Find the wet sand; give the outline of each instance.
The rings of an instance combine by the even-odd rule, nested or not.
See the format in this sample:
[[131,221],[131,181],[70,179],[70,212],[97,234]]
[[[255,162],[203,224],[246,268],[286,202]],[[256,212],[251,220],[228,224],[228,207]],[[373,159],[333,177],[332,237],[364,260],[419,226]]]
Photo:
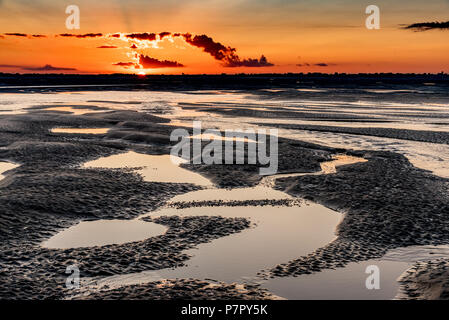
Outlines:
[[333,132],[349,134],[372,136],[415,141],[436,143],[449,144],[449,132],[445,131],[430,131],[386,128],[379,128],[349,127],[331,126],[309,125],[275,124],[263,124],[272,127],[279,127],[294,130],[301,130],[325,132]]

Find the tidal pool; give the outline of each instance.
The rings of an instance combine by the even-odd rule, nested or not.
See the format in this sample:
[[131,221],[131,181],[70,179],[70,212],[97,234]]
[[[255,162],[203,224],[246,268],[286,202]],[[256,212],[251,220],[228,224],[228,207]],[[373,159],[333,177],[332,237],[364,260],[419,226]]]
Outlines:
[[13,163],[4,161],[0,161],[0,181],[4,179],[6,177],[2,174],[19,166],[18,164]]
[[[417,261],[427,261],[436,259],[449,257],[449,246],[445,245],[439,246],[414,246],[394,249],[389,251],[382,258],[369,260],[357,263],[349,263],[347,266],[333,270],[324,270],[318,273],[296,277],[274,278],[262,282],[262,286],[275,294],[288,299],[305,300],[319,299],[330,300],[389,300],[397,298],[401,295],[398,279],[401,275]],[[376,266],[379,268],[380,282],[380,288],[376,289],[368,290],[365,283],[369,275],[365,272],[368,266]]]
[[83,115],[88,113],[103,112],[106,110],[97,110],[86,108],[80,108],[82,107],[76,108],[68,106],[54,106],[56,107],[46,108],[42,110],[55,111],[57,111],[70,112],[75,115]]
[[51,131],[53,133],[60,133],[79,134],[103,134],[107,133],[110,128],[52,128]]
[[142,154],[131,151],[125,153],[101,158],[84,163],[84,167],[103,168],[137,168],[135,171],[141,174],[144,180],[150,182],[181,183],[190,183],[203,186],[212,186],[212,182],[201,175],[180,167],[179,164],[187,161],[184,159],[167,155],[152,155]]
[[121,244],[130,242],[141,241],[151,237],[162,235],[167,231],[166,227],[159,224],[137,220],[99,220],[95,221],[84,221],[61,232],[52,237],[41,245],[46,248],[57,249],[63,249],[84,247],[103,246],[113,244]]

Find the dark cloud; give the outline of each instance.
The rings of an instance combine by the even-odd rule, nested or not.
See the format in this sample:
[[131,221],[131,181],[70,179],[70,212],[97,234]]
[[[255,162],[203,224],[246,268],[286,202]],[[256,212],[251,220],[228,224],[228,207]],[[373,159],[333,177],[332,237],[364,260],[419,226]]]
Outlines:
[[74,71],[78,69],[73,68],[69,68],[55,67],[51,66],[53,65],[48,64],[42,67],[34,67],[19,65],[12,65],[2,64],[1,66],[0,64],[0,68],[13,68],[20,69],[26,71]]
[[118,48],[117,46],[107,45],[101,45],[103,46],[99,46],[96,48],[105,49],[113,49]]
[[445,22],[431,22],[415,23],[404,27],[402,28],[417,31],[425,31],[437,29],[438,30],[449,30],[449,21]]
[[78,70],[74,68],[56,67],[55,67],[49,64],[44,65],[46,66],[40,67],[22,67],[23,70],[32,71],[71,71]]
[[236,49],[222,44],[218,42],[216,42],[211,38],[206,35],[193,36],[188,33],[182,35],[185,41],[191,45],[200,48],[202,48],[204,52],[208,53],[217,60],[222,62],[223,67],[269,67],[274,65],[267,61],[266,57],[262,55],[260,59],[254,59],[250,58],[242,60],[236,53]]
[[27,34],[19,33],[5,33],[3,34],[9,36],[24,37],[28,37],[28,35]]
[[228,61],[227,62],[224,66],[229,67],[270,67],[275,65],[267,61],[267,58],[263,55],[258,59],[254,59],[250,58],[241,60],[237,57],[237,59],[233,59]]
[[319,67],[325,67],[334,66],[337,64],[331,63],[325,63],[321,62],[323,63],[316,63],[312,64],[308,63],[302,63],[296,64],[296,66],[301,67],[308,67],[312,66]]
[[161,40],[165,37],[171,35],[171,33],[169,32],[162,32],[158,34],[160,35],[159,36]]
[[[34,38],[44,38],[48,37],[46,35],[36,34],[30,35],[22,33],[4,33],[4,35],[11,36],[19,37]],[[4,36],[0,36],[3,38],[4,38]]]
[[139,69],[140,67],[140,65],[136,63],[132,62],[117,62],[119,63],[114,63],[113,65],[122,67],[127,68],[132,68]]
[[301,64],[296,64],[296,66],[303,67],[307,67],[311,66],[322,67],[334,66],[337,64],[331,63],[316,63],[312,64],[308,63],[303,63]]
[[142,40],[147,40],[151,41],[156,40],[156,34],[154,33],[130,33],[132,34],[127,34],[126,37],[128,38]]
[[143,55],[140,55],[139,59],[140,65],[142,65],[144,69],[153,68],[174,68],[183,67],[185,66],[180,63],[173,61],[163,60],[163,61]]
[[104,35],[101,33],[95,33],[77,34],[71,34],[66,33],[62,34],[59,34],[60,37],[68,37],[85,38],[92,38],[101,37]]
[[4,39],[5,37],[2,35],[0,35],[0,39]]
[[231,56],[234,55],[235,49],[230,47],[227,47],[218,42],[216,42],[211,38],[206,35],[192,36],[191,34],[187,33],[182,35],[186,42],[193,46],[197,47],[202,48],[204,52],[208,53],[217,60],[222,61]]
[[23,68],[23,66],[16,65],[0,64],[0,68]]
[[[182,34],[178,33],[162,32],[158,34],[159,36],[160,40],[168,36],[179,37],[183,38],[187,43],[195,47],[201,48],[205,52],[209,54],[215,59],[221,62],[222,66],[227,67],[269,67],[274,66],[263,54],[259,59],[255,58],[249,58],[241,59],[236,53],[236,49],[214,41],[212,38],[206,35],[196,35],[194,36],[189,33]],[[140,59],[151,68],[174,67],[183,67],[183,65],[175,61],[160,61],[151,57],[141,56]],[[139,40],[152,41],[156,40],[157,34],[144,32],[145,33],[130,33],[125,35],[126,38]],[[103,33],[94,33],[78,34],[64,33],[55,36],[63,37],[84,38],[92,38],[103,37]],[[5,35],[24,37],[31,37],[26,34],[16,33],[5,33]],[[121,37],[121,33],[109,34],[108,37],[119,38]],[[116,46],[104,45],[96,48],[117,48]],[[36,38],[47,37],[44,35],[40,35],[36,34],[31,36]],[[137,49],[137,47],[134,43],[130,48],[133,49]],[[122,65],[126,66],[126,62]]]

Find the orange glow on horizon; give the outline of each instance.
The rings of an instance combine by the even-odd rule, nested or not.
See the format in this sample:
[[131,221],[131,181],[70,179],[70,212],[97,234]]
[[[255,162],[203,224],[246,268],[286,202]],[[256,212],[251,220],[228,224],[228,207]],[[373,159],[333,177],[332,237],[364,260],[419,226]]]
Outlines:
[[[38,25],[32,15],[19,19],[13,15],[21,5],[8,0],[4,0],[0,18],[0,72],[23,73],[125,73],[142,75],[151,74],[174,74],[301,73],[317,72],[326,73],[375,73],[379,72],[408,73],[430,73],[449,72],[449,44],[446,31],[437,30],[421,32],[400,29],[399,23],[444,19],[444,13],[441,9],[441,0],[430,0],[422,10],[401,12],[399,4],[383,6],[382,26],[380,30],[367,30],[364,25],[365,14],[363,5],[355,5],[339,9],[323,10],[328,3],[314,4],[302,2],[281,6],[256,4],[261,16],[238,10],[233,7],[256,5],[245,0],[231,0],[217,12],[215,3],[202,4],[186,2],[184,6],[156,2],[150,6],[142,2],[125,5],[112,2],[106,6],[99,3],[93,4],[80,0],[89,10],[83,10],[81,30],[67,30],[62,22],[64,17],[58,8],[47,12],[36,3],[36,11],[48,19],[47,24]],[[201,46],[195,46],[173,33],[161,37],[160,33],[169,31],[207,36],[227,48],[234,48],[240,60],[233,64],[221,59]],[[157,33],[153,41],[126,37],[131,33]],[[83,38],[56,36],[65,33],[81,34],[102,33],[101,37]],[[5,35],[9,32],[22,32],[29,37]],[[255,66],[262,55],[266,57],[268,63]],[[32,37],[38,33],[47,37]],[[148,59],[142,65],[142,56]]]

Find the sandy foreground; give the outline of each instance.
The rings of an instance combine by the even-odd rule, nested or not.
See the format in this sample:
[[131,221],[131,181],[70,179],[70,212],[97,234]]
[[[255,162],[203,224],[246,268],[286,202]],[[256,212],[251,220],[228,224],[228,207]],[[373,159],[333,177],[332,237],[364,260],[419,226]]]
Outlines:
[[[113,168],[84,168],[83,164],[103,157],[122,154],[129,151],[150,155],[167,155],[170,151],[170,134],[174,127],[167,119],[141,112],[83,106],[93,112],[81,114],[42,106],[29,109],[27,113],[0,115],[0,159],[17,165],[3,172],[4,177],[0,182],[0,238],[0,298],[7,299],[211,299],[281,299],[257,284],[241,284],[202,279],[169,279],[139,284],[74,293],[66,288],[66,266],[77,264],[83,276],[91,279],[185,266],[192,257],[186,251],[217,239],[239,233],[251,227],[251,222],[245,218],[208,215],[191,217],[177,216],[147,217],[147,221],[165,226],[164,234],[133,242],[81,248],[53,249],[43,247],[42,243],[58,233],[83,221],[106,219],[133,219],[145,212],[151,212],[167,204],[170,198],[203,188],[192,183],[147,182],[133,169]],[[263,279],[297,276],[343,267],[350,263],[380,258],[392,249],[420,245],[441,245],[449,243],[449,180],[415,167],[402,155],[388,151],[348,150],[281,138],[279,142],[279,172],[306,174],[276,179],[271,187],[289,194],[292,199],[240,201],[238,205],[281,206],[295,206],[304,199],[345,214],[338,227],[336,239],[309,254],[285,261],[259,271],[258,276]],[[434,262],[418,263],[406,272],[400,280],[402,286],[399,298],[409,299],[418,298],[438,299],[447,297],[447,259]],[[257,165],[200,165],[182,164],[181,167],[200,174],[221,188],[240,188],[257,186],[262,180]],[[332,160],[338,154],[361,158],[367,161],[341,166],[333,174],[314,174],[322,169],[321,164]],[[411,136],[420,141],[437,140],[446,144],[447,136],[399,130],[389,132],[379,131],[376,135]],[[235,201],[209,201],[198,204],[186,202],[169,204],[176,208],[233,206]],[[66,133],[53,128],[71,128]],[[324,130],[321,126],[307,130]],[[89,134],[88,128],[98,128]]]

